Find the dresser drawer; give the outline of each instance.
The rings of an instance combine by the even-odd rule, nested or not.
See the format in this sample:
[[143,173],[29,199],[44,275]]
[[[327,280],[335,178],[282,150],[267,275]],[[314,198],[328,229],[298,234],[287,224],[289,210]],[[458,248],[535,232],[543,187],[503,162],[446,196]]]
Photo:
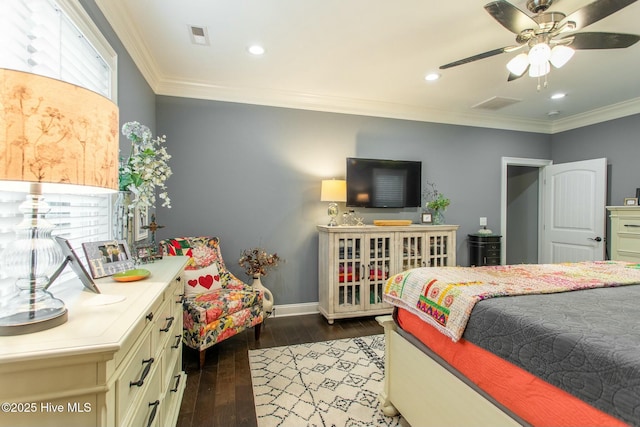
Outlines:
[[117,381],[116,391],[117,399],[117,416],[118,424],[120,424],[129,411],[131,405],[139,395],[147,390],[147,386],[151,379],[151,375],[159,369],[155,369],[159,361],[152,357],[151,346],[151,337],[148,333],[133,356],[128,362],[122,374]]
[[151,334],[152,340],[152,354],[158,354],[158,351],[165,346],[175,323],[180,319],[175,314],[175,304],[170,300],[166,300],[160,308],[156,316],[154,316],[153,325]]
[[134,412],[131,419],[132,420],[125,425],[132,426],[156,426],[161,427],[165,425],[162,419],[162,408],[163,402],[160,396],[161,380],[160,370],[156,368],[154,375],[149,379],[148,384],[144,390],[144,394],[137,407],[132,408]]
[[618,224],[617,233],[629,233],[636,234],[640,235],[640,218],[618,218]]

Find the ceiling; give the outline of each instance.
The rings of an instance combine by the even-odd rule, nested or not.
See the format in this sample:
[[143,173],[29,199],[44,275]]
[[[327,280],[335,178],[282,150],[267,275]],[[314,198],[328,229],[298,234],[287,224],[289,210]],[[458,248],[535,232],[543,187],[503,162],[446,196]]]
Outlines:
[[[579,50],[564,68],[550,70],[547,88],[537,89],[538,80],[527,76],[508,83],[506,63],[519,52],[502,54],[445,70],[437,70],[440,65],[490,50],[514,44],[515,36],[503,27],[484,10],[485,0],[446,1],[422,0],[209,0],[95,0],[156,94],[296,108],[546,133],[554,133],[640,112],[640,42],[626,49],[604,50]],[[640,1],[581,30],[640,34]],[[556,0],[551,9],[568,14],[587,4],[591,0]],[[517,100],[513,104],[496,110],[473,107],[493,98]],[[209,44],[204,46],[192,43],[190,26],[206,28]],[[248,54],[247,47],[255,43],[263,45],[267,52],[259,57]],[[442,74],[436,82],[425,82],[425,74],[435,71]],[[526,12],[526,0],[513,0],[514,5]],[[557,91],[568,95],[556,101],[549,99]]]

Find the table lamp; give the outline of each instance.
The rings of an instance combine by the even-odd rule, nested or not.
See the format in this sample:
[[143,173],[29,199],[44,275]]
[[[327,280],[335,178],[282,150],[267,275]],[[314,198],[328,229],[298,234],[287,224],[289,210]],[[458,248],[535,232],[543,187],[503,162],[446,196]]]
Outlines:
[[346,202],[346,180],[323,180],[321,187],[321,201],[326,201],[330,202],[328,206],[328,214],[330,218],[329,226],[337,226],[336,218],[338,214],[338,206],[337,202]]
[[28,192],[26,200],[19,206],[24,218],[15,228],[16,238],[0,256],[0,269],[16,282],[17,293],[0,307],[0,335],[15,335],[45,330],[65,323],[68,315],[65,305],[47,290],[52,276],[65,259],[62,248],[51,236],[54,226],[43,217],[50,209],[42,198],[42,193],[78,193],[93,194],[118,191],[119,116],[117,106],[110,100],[97,93],[75,85],[47,77],[14,70],[0,69],[0,181],[4,190]]

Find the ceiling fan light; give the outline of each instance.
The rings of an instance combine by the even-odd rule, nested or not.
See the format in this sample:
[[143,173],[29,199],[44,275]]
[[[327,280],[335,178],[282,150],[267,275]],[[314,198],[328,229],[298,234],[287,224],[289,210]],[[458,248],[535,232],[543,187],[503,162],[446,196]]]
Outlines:
[[561,68],[563,66],[571,59],[575,52],[575,50],[567,46],[561,45],[556,45],[551,51],[551,56],[550,61],[553,66],[557,68]]
[[510,60],[507,64],[507,69],[513,74],[517,76],[521,76],[526,70],[529,65],[529,61],[526,53],[521,53]]
[[529,76],[532,77],[541,77],[549,73],[550,71],[550,66],[549,62],[545,62],[545,63],[538,65],[534,65],[532,64],[529,69]]
[[549,46],[545,43],[538,43],[531,48],[528,54],[529,61],[532,66],[536,66],[541,65],[549,61],[551,54],[551,50]]

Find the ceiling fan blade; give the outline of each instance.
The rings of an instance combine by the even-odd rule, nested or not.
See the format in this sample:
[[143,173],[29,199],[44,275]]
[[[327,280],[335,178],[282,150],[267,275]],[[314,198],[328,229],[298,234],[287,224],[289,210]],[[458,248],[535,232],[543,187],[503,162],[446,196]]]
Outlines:
[[567,39],[572,39],[571,43],[568,44],[571,48],[584,50],[591,49],[607,49],[626,48],[634,44],[640,40],[640,35],[631,34],[596,32],[585,32],[581,33],[578,33],[559,39],[561,41]]
[[459,60],[443,65],[438,68],[442,69],[446,69],[465,64],[490,57],[503,53],[512,48],[510,45],[509,47],[505,47],[496,49],[475,55]]
[[501,0],[488,3],[484,7],[487,12],[504,27],[515,34],[518,34],[523,31],[529,29],[535,30],[539,28],[539,25],[530,17],[525,13],[507,1]]
[[606,17],[614,13],[635,2],[637,0],[597,0],[572,13],[563,19],[560,24],[561,26],[567,22],[575,22],[575,30],[581,29]]

